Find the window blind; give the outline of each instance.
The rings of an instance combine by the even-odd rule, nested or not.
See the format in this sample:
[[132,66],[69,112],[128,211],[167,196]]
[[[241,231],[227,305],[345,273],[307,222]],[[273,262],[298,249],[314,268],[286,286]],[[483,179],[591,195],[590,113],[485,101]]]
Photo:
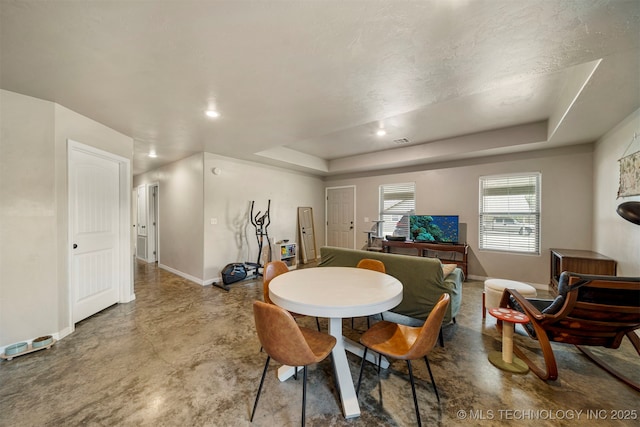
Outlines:
[[540,193],[541,173],[529,173],[516,175],[481,177],[479,183],[479,245],[481,249],[533,254],[540,254]]
[[380,219],[384,221],[383,226],[384,235],[409,236],[409,220],[408,216],[415,213],[415,183],[413,183],[385,184],[380,186]]

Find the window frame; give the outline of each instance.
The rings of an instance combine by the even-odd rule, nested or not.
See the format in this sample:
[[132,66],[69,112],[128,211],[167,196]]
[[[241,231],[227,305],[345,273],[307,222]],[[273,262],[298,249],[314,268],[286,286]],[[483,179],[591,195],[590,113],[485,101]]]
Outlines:
[[[409,237],[409,221],[408,216],[415,214],[416,198],[416,182],[405,182],[403,183],[392,183],[379,185],[379,220],[383,220],[382,226],[383,236],[390,235],[395,235],[397,223],[401,221],[403,216],[407,216],[405,237]],[[385,206],[385,201],[396,201],[394,205],[390,206]],[[404,206],[399,209],[399,204],[406,204],[406,210]],[[396,198],[390,198],[395,194],[399,196]],[[397,219],[385,218],[386,217],[398,217]],[[412,197],[407,197],[410,193]]]
[[478,221],[478,248],[482,251],[490,251],[514,254],[539,256],[541,252],[541,202],[542,176],[541,172],[523,172],[519,173],[481,176],[479,180]]

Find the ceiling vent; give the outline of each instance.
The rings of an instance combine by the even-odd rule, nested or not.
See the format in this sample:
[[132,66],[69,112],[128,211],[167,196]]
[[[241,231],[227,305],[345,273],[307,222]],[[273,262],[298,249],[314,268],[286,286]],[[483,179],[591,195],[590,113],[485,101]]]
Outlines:
[[405,144],[409,143],[409,140],[406,138],[401,138],[393,141],[394,143],[399,144]]

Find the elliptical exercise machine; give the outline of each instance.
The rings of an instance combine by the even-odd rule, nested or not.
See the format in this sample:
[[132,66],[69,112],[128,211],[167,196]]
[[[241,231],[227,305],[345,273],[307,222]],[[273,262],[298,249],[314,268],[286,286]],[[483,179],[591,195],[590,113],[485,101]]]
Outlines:
[[272,259],[272,253],[270,239],[268,233],[268,227],[270,224],[270,200],[269,198],[267,209],[263,215],[261,210],[254,217],[254,209],[255,201],[251,201],[250,220],[255,229],[255,233],[258,245],[258,253],[256,262],[245,261],[244,263],[235,263],[227,264],[221,272],[222,279],[222,283],[212,283],[216,286],[228,291],[228,285],[247,279],[256,278],[263,275],[260,270],[264,267],[261,262],[263,247],[266,239],[268,250],[268,256],[267,263]]
[[[267,262],[271,261],[272,255],[271,244],[267,229],[270,224],[270,200],[269,198],[267,210],[264,215],[260,216],[261,211],[258,211],[254,218],[253,213],[254,201],[252,201],[251,210],[251,222],[255,229],[255,232],[258,245],[258,251],[257,260],[255,264],[256,268],[263,268],[261,261],[264,240],[266,237],[267,246],[269,251],[268,254],[268,258]],[[256,275],[261,275],[263,274],[256,270]],[[245,263],[249,264],[253,265],[253,263]]]

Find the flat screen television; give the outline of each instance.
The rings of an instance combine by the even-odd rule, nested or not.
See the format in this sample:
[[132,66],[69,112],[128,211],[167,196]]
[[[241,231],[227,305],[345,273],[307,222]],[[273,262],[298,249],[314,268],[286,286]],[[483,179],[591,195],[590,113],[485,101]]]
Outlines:
[[452,244],[458,243],[459,237],[459,217],[456,215],[411,215],[409,219],[409,229],[410,239],[417,242]]

